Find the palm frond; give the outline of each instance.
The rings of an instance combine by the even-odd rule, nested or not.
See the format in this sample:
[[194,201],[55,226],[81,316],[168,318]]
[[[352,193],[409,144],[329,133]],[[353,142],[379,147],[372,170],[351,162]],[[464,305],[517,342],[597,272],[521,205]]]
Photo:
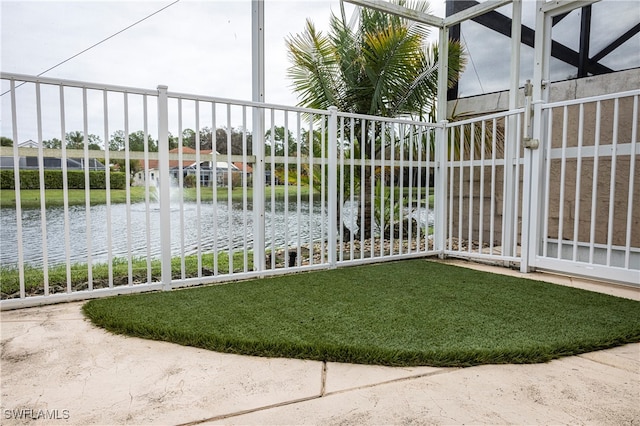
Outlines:
[[307,19],[307,24],[304,32],[286,40],[289,58],[293,65],[288,70],[288,76],[292,81],[293,90],[300,96],[300,105],[316,108],[325,109],[332,105],[339,106],[338,97],[340,82],[338,74],[336,70],[337,66],[332,44],[329,38],[316,30],[312,22]]

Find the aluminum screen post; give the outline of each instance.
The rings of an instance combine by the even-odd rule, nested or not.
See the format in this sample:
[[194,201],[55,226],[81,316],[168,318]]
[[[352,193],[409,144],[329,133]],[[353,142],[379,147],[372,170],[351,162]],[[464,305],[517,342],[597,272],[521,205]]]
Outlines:
[[158,159],[159,177],[158,181],[159,185],[160,229],[161,255],[161,278],[163,290],[170,290],[172,286],[172,273],[171,262],[172,258],[171,247],[171,230],[170,193],[171,179],[169,167],[169,149],[168,126],[168,103],[167,86],[158,86]]
[[[264,137],[265,133],[265,123],[264,108],[255,107],[252,111],[253,128],[252,133],[252,153],[255,157],[255,162],[253,168],[253,205],[254,227],[254,241],[253,245],[254,255],[254,270],[264,271],[266,267],[265,252],[265,165],[264,161],[265,153]],[[264,65],[264,0],[252,0],[252,101],[264,103],[265,70]]]
[[446,236],[445,230],[446,216],[447,184],[447,105],[448,79],[448,57],[449,29],[444,27],[439,30],[438,67],[438,83],[436,120],[440,124],[436,131],[435,157],[436,161],[435,180],[434,184],[435,190],[435,204],[434,208],[435,214],[434,245],[434,249],[439,252],[440,258],[444,257],[445,242]]
[[328,134],[328,205],[327,209],[328,215],[328,259],[331,268],[336,268],[337,260],[337,229],[338,225],[337,220],[337,198],[338,184],[337,175],[338,171],[337,164],[337,107],[332,106],[328,108],[329,113]]
[[533,79],[533,118],[532,139],[540,141],[540,147],[536,149],[525,149],[525,173],[523,185],[526,196],[523,205],[523,232],[527,233],[525,240],[527,246],[522,254],[521,265],[521,271],[529,273],[535,266],[541,236],[540,225],[543,219],[541,210],[544,184],[542,186],[544,160],[543,155],[546,145],[552,141],[544,139],[544,130],[546,126],[546,120],[542,107],[542,103],[548,102],[549,90],[549,67],[551,47],[552,17],[544,11],[545,1],[538,0],[537,3],[534,70]]

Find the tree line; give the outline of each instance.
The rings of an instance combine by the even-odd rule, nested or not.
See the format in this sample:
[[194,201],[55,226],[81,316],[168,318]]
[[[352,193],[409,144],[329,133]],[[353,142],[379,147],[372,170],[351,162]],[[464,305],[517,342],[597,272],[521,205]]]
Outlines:
[[[245,142],[247,149],[247,154],[251,153],[252,136],[250,132],[240,129],[232,128],[229,132],[231,136],[231,155],[242,155]],[[192,129],[185,129],[180,137],[169,133],[169,149],[178,148],[181,138],[183,146],[195,149],[196,145],[196,132]],[[65,133],[64,147],[68,149],[85,149],[85,134],[79,130]],[[116,130],[110,137],[107,147],[110,151],[124,151],[126,144],[126,133],[122,130]],[[128,134],[129,150],[141,152],[145,150],[145,135],[142,129]],[[228,132],[226,128],[217,128],[215,132],[215,150],[221,154],[228,154]],[[213,129],[206,127],[198,131],[201,150],[213,150]],[[87,134],[88,150],[102,150],[106,147],[101,137],[94,134]],[[43,140],[43,148],[61,149],[63,144],[59,138]],[[149,133],[146,140],[147,150],[151,152],[158,152],[158,141]],[[1,146],[9,147],[13,146],[13,140],[3,136],[0,140]]]

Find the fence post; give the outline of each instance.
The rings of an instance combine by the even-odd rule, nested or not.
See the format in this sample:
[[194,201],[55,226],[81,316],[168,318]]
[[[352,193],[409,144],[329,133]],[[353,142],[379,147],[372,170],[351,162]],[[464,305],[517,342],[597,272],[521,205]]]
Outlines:
[[328,132],[328,191],[328,242],[327,247],[329,251],[328,258],[330,268],[336,268],[337,260],[337,225],[337,194],[338,188],[337,175],[338,171],[337,164],[337,107],[333,106],[328,108],[329,115]]
[[[253,187],[254,243],[254,270],[262,271],[266,269],[265,248],[265,168],[264,160],[265,154],[264,136],[265,132],[265,123],[264,108],[254,107],[252,114],[253,125],[252,132],[252,153],[255,157],[252,183]],[[264,103],[264,0],[252,0],[252,98],[254,102]]]
[[436,159],[434,190],[434,212],[435,216],[434,221],[434,248],[439,254],[440,258],[444,258],[444,252],[446,245],[446,221],[447,195],[447,180],[448,174],[447,159],[447,128],[448,120],[441,120],[436,130],[436,138],[434,158]]
[[535,54],[532,94],[533,98],[533,118],[532,139],[539,141],[537,149],[525,149],[526,182],[528,187],[525,188],[528,198],[523,206],[523,216],[527,215],[526,237],[521,260],[521,272],[528,272],[535,269],[535,264],[541,234],[540,230],[541,220],[548,220],[542,216],[544,190],[543,179],[549,179],[549,175],[545,177],[543,169],[545,159],[543,155],[547,145],[552,142],[543,135],[546,124],[546,114],[542,107],[549,100],[550,56],[552,40],[552,17],[543,10],[544,0],[538,0],[536,17]]
[[448,66],[449,28],[444,26],[439,29],[438,52],[439,52],[438,63],[438,82],[436,119],[440,126],[436,130],[436,151],[435,156],[436,160],[435,193],[435,212],[434,249],[438,251],[441,258],[444,258],[444,254],[446,234],[445,230],[446,216],[447,184],[447,103],[448,79]]
[[168,105],[167,86],[158,86],[158,160],[159,176],[158,180],[159,188],[160,228],[161,258],[161,279],[163,290],[171,290],[172,271],[171,262],[172,258],[171,247],[171,228],[170,193],[171,179],[169,167],[169,150],[168,127]]

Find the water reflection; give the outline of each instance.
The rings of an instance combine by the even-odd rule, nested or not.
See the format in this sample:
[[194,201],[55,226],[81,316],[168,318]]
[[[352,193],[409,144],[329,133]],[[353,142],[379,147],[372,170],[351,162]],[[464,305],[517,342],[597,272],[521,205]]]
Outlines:
[[[160,211],[157,203],[132,204],[128,210],[126,204],[113,204],[109,210],[106,205],[92,206],[90,212],[90,232],[87,236],[87,215],[84,206],[69,206],[69,253],[66,252],[64,208],[60,207],[46,209],[47,253],[49,265],[65,263],[67,255],[72,263],[87,263],[89,250],[94,263],[107,262],[109,246],[113,257],[144,257],[159,258],[161,250],[160,237]],[[201,203],[200,208],[194,203],[173,204],[171,210],[171,250],[173,256],[195,254],[199,250],[210,253],[215,250],[240,249],[253,244],[253,219],[252,204],[248,203],[246,212],[241,202],[233,202],[230,209],[226,201],[214,203]],[[265,236],[268,248],[307,245],[320,241],[327,232],[328,222],[327,212],[320,201],[302,201],[299,209],[295,200],[288,201],[278,200],[272,205],[270,200],[265,203]],[[40,209],[22,211],[22,234],[24,263],[40,267],[43,263],[42,235]],[[0,266],[16,266],[18,258],[16,212],[11,209],[0,209]],[[356,219],[359,209],[346,202],[343,211],[345,226],[355,232],[357,228]],[[433,224],[433,213],[424,208],[413,207],[411,215],[423,226]]]
[[[232,203],[231,210],[226,202],[201,203],[199,215],[197,203],[185,203],[181,206],[171,205],[171,243],[173,255],[198,253],[198,229],[200,232],[200,250],[210,252],[214,250],[237,249],[253,243],[253,218],[252,205],[248,204],[246,213],[241,203]],[[150,204],[148,208],[144,203],[134,204],[127,210],[126,204],[113,204],[110,209],[110,222],[106,205],[91,206],[90,215],[90,243],[93,263],[106,262],[108,258],[109,240],[113,257],[127,257],[129,252],[134,257],[160,257],[160,212],[157,204]],[[293,244],[318,241],[322,238],[323,220],[325,230],[327,220],[319,201],[301,203],[299,210],[296,201],[288,201],[288,213],[285,217],[285,201],[276,201],[273,207],[268,200],[265,210],[265,231],[270,243],[272,234],[275,247],[283,247],[287,242]],[[25,263],[37,266],[43,265],[43,254],[40,210],[23,210],[22,215],[22,237]],[[50,265],[66,262],[64,208],[46,209],[48,260]],[[88,262],[87,219],[84,206],[70,206],[69,210],[70,262]],[[0,265],[8,266],[17,264],[17,227],[15,210],[1,209],[0,214]],[[147,231],[147,213],[149,217],[149,226]]]

